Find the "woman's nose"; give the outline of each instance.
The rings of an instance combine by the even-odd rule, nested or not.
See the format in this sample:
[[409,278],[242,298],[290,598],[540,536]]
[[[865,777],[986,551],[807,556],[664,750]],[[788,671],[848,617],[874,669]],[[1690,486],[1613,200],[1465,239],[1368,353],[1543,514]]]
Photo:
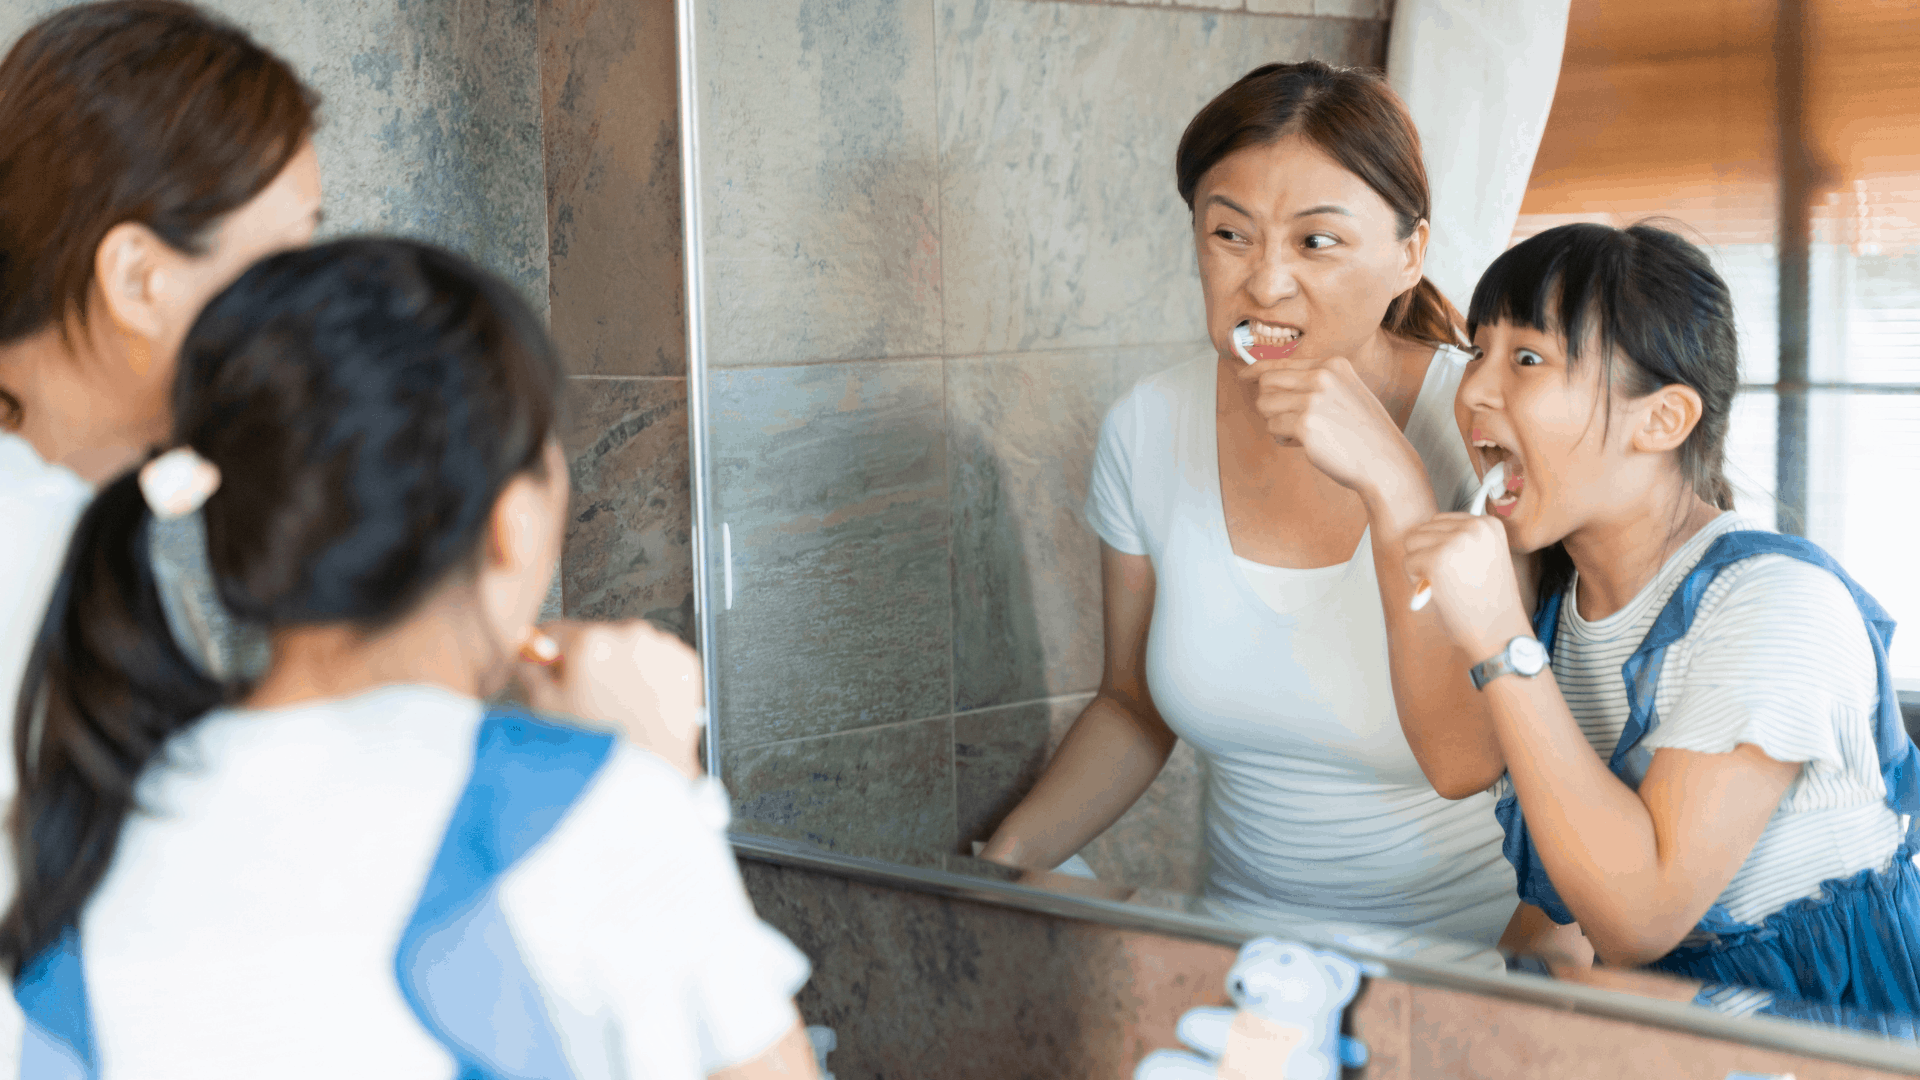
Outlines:
[[1248,283],[1248,290],[1253,300],[1261,307],[1270,307],[1297,294],[1299,290],[1299,282],[1286,249],[1269,246],[1263,250]]

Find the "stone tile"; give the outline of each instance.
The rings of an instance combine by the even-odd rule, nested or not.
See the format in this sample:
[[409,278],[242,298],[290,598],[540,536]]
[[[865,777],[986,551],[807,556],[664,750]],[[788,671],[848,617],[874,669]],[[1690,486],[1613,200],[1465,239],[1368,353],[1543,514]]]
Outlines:
[[573,492],[562,564],[565,606],[569,616],[593,619],[645,618],[674,629],[691,642],[694,631],[692,587],[691,524],[685,386],[682,379],[575,378],[569,380],[568,424],[563,441],[570,454]]
[[1328,6],[1326,0],[1246,0],[1246,11],[1257,14],[1302,15],[1329,14],[1317,8]]
[[698,38],[700,53],[704,238],[710,323],[708,361],[715,366],[753,366],[825,360],[915,356],[940,352],[941,281],[931,5],[879,0],[760,0],[753,3],[702,3]]
[[731,540],[732,606],[717,613],[716,637],[720,736],[726,745],[739,746],[948,714],[951,709],[950,527],[940,361],[813,365],[713,372],[709,419],[717,549],[723,524]]
[[[1092,695],[1065,698],[955,716],[955,796],[959,846],[968,851],[971,840],[985,840],[1036,782],[1059,744]],[[1198,895],[1204,879],[1205,859],[1200,820],[1205,771],[1191,747],[1182,741],[1154,784],[1116,823],[1080,851],[1103,882]]]
[[1737,1071],[1768,1076],[1789,1074],[1802,1080],[1879,1080],[1893,1075],[1609,1018],[1582,1015],[1555,1007],[1494,999],[1427,986],[1411,987],[1411,1076],[1417,1080],[1497,1080],[1522,1076],[1544,1080],[1598,1080],[1622,1077],[1723,1077]]
[[1194,113],[1215,94],[1259,63],[1315,57],[1342,63],[1378,63],[1384,58],[1384,26],[1348,20],[1285,18],[1104,5],[938,0],[942,243],[946,351],[950,355],[1199,339],[1204,327],[1189,215],[1174,187],[1173,162],[1177,140]]
[[1081,518],[1100,426],[1108,407],[1143,373],[1160,370],[1196,355],[1203,347],[1181,345],[1077,350],[949,360],[947,364],[947,411],[952,468],[955,707],[966,710],[1091,690],[1098,686],[1102,663],[1102,610],[1098,538]]
[[574,373],[606,375],[686,375],[686,357],[675,25],[673,0],[539,0],[552,330]]
[[758,914],[816,960],[813,978],[797,998],[807,1022],[834,1027],[841,1048],[830,1055],[827,1066],[841,1080],[913,1077],[917,1080],[969,1080],[986,1077],[1100,1080],[1130,1076],[1140,1059],[1153,1049],[1177,1047],[1173,1025],[1189,1007],[1225,1003],[1224,978],[1236,951],[1223,945],[1196,942],[854,882],[834,876],[743,860],[743,876]]
[[938,853],[952,846],[953,826],[952,720],[944,718],[766,745],[727,749],[723,762],[723,777],[732,797],[737,826],[749,830],[763,821],[783,834],[843,853],[883,858],[900,848]]

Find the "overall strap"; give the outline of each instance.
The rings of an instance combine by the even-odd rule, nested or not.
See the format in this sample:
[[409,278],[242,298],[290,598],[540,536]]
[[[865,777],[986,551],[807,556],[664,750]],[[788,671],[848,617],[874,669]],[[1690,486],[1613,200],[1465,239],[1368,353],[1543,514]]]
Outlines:
[[1821,547],[1803,538],[1756,530],[1730,531],[1717,538],[1661,611],[1644,641],[1621,667],[1630,706],[1629,720],[1608,763],[1611,770],[1633,785],[1626,768],[1627,757],[1657,722],[1654,700],[1666,648],[1686,634],[1713,579],[1725,567],[1751,557],[1769,554],[1788,556],[1835,574],[1847,589],[1866,624],[1876,664],[1879,696],[1875,727],[1875,742],[1887,791],[1887,803],[1897,813],[1914,816],[1915,825],[1920,825],[1920,755],[1904,727],[1887,657],[1895,622]]
[[99,1075],[88,996],[85,985],[78,932],[70,926],[57,941],[21,971],[14,993],[26,1022],[20,1062],[20,1076],[49,1080],[95,1080]]
[[491,710],[480,723],[473,772],[457,803],[419,901],[401,939],[394,965],[403,997],[429,1033],[455,1057],[459,1080],[504,1080],[523,1077],[564,1078],[572,1076],[539,989],[518,950],[498,898],[500,880],[511,867],[550,834],[608,759],[615,743],[612,735],[560,726],[520,711]]

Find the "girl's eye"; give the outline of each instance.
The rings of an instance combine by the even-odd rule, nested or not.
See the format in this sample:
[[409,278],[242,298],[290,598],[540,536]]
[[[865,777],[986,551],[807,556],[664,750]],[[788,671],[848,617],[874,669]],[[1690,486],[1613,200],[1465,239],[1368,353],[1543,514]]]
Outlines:
[[1328,234],[1321,233],[1309,235],[1304,242],[1306,247],[1313,250],[1318,250],[1333,246],[1338,243],[1337,239]]
[[1535,366],[1545,363],[1544,359],[1533,351],[1525,349],[1518,349],[1515,355],[1515,362],[1520,366]]

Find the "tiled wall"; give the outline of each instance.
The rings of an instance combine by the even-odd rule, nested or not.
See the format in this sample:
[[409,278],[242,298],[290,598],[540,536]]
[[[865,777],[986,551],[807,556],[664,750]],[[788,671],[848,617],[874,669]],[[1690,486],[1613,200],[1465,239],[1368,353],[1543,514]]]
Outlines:
[[[1001,0],[763,0],[754,4],[702,3],[699,26],[714,504],[732,542],[733,605],[715,620],[724,769],[741,820],[846,850],[956,849],[985,836],[1030,783],[1100,679],[1098,542],[1079,520],[1099,424],[1107,406],[1140,376],[1204,352],[1204,327],[1187,213],[1173,186],[1172,152],[1189,118],[1211,96],[1258,63],[1311,57],[1379,65],[1386,37],[1380,4],[1242,2],[1151,6]],[[1184,748],[1150,795],[1086,854],[1102,875],[1140,885],[1192,889],[1197,881],[1199,772]]]
[[673,0],[540,0],[538,6],[553,333],[572,366],[566,445],[572,456],[573,505],[561,570],[566,612],[581,618],[649,618],[693,637],[691,533],[676,56]]
[[[1190,1006],[1226,1003],[1223,982],[1235,950],[1217,945],[872,885],[802,869],[743,860],[741,869],[758,914],[821,963],[797,1000],[808,1022],[834,1027],[841,1046],[827,1062],[838,1080],[1017,1078],[1056,1080],[1124,1080],[1147,1051],[1175,1047],[1174,1023]],[[1368,1066],[1344,1072],[1352,1080],[1653,1080],[1790,1075],[1803,1080],[1891,1080],[1893,1075],[1560,1009],[1371,978],[1347,1010],[1346,1030],[1370,1049]]]

